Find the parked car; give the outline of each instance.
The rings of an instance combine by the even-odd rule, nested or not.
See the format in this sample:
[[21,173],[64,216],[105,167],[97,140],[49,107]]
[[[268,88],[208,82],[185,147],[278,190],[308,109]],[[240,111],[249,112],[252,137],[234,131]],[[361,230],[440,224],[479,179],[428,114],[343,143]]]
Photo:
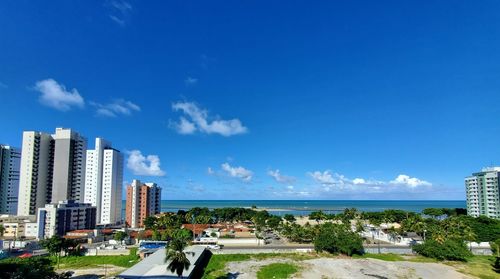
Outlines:
[[208,245],[207,248],[215,250],[218,250],[222,248],[218,245]]

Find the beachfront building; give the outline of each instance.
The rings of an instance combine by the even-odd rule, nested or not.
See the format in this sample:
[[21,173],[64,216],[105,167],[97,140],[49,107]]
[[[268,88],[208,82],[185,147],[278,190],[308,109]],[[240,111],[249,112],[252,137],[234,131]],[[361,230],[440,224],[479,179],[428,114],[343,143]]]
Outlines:
[[19,183],[19,175],[21,152],[20,150],[11,146],[0,144],[0,214],[17,214]]
[[44,207],[38,209],[37,221],[38,223],[38,239],[44,239],[49,238],[55,235],[64,236],[66,232],[70,231],[86,229],[94,229],[96,225],[96,207],[89,204],[79,203],[70,200],[68,201],[60,201],[57,203],[48,204]]
[[125,218],[127,226],[131,228],[143,227],[143,222],[146,217],[160,213],[161,189],[156,183],[143,183],[138,180],[134,180],[127,188],[126,203],[126,214]]
[[21,158],[18,209],[17,215],[35,215],[38,208],[42,208],[48,203],[66,200],[74,200],[79,202],[83,201],[83,191],[85,183],[85,173],[86,139],[79,134],[70,129],[61,128],[57,128],[55,134],[51,134],[35,131],[27,131],[23,132],[23,137]]
[[85,196],[83,201],[97,207],[97,224],[115,224],[121,221],[122,200],[123,166],[123,155],[120,151],[113,149],[111,143],[101,138],[96,138],[94,150],[87,150],[86,163]]
[[467,210],[468,215],[476,217],[483,215],[492,218],[500,219],[500,186],[499,182],[500,174],[500,167],[490,167],[481,169],[481,172],[475,173],[465,179]]

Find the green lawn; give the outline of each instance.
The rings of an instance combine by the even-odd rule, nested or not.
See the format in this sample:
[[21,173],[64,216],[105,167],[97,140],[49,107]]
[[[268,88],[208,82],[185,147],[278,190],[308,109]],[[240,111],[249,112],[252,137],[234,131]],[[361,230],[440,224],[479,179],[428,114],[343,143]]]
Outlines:
[[351,257],[355,259],[364,258],[370,258],[382,260],[387,261],[405,261],[405,259],[403,256],[396,254],[375,254],[365,253],[367,254],[359,255],[354,255]]
[[286,279],[297,272],[298,271],[298,267],[294,264],[290,263],[274,263],[261,267],[261,268],[257,273],[257,278],[260,279],[267,279],[271,278],[278,279]]
[[496,273],[493,269],[492,265],[495,260],[495,256],[475,256],[470,258],[469,258],[467,262],[447,262],[445,263],[453,266],[462,273],[470,275],[475,276],[481,279],[500,279],[500,273]]
[[[65,269],[72,268],[76,269],[81,268],[95,267],[105,265],[111,265],[128,268],[134,265],[139,261],[139,257],[135,255],[120,255],[118,256],[74,256],[62,257],[60,258],[59,267]],[[52,261],[57,265],[57,259],[53,256]]]

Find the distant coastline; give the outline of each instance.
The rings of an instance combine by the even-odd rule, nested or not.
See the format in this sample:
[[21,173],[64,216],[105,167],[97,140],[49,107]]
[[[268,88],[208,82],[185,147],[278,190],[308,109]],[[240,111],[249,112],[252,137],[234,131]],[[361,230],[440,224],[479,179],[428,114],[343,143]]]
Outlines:
[[[367,212],[381,211],[389,209],[396,209],[420,213],[425,208],[466,208],[466,200],[161,200],[161,212],[176,212],[179,210],[188,210],[194,207],[206,207],[210,209],[228,207],[234,207],[251,208],[255,206],[258,210],[266,210],[273,214],[279,215],[288,214],[292,214],[297,216],[306,215],[313,211],[320,210],[330,213],[340,213],[346,208],[355,208],[361,211],[369,211]],[[125,201],[123,201],[123,210],[125,207]]]

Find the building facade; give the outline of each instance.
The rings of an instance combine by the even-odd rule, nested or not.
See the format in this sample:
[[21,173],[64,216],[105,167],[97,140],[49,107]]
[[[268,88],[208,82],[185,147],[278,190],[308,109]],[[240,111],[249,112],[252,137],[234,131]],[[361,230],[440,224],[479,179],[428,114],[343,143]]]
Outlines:
[[142,227],[145,218],[160,213],[161,205],[161,188],[154,183],[142,183],[138,180],[133,180],[132,184],[127,187],[126,206],[126,224],[128,227],[135,228]]
[[37,209],[43,207],[48,203],[69,200],[83,202],[85,178],[86,139],[79,134],[70,129],[61,128],[57,128],[54,135],[46,133],[34,131],[24,131],[23,136],[21,159],[18,210],[18,215],[33,215],[37,214]]
[[87,140],[78,133],[70,129],[60,128],[56,128],[56,132],[53,136],[55,142],[52,195],[52,202],[55,202],[67,200],[72,200],[76,202],[83,202],[84,198],[85,176],[86,151],[87,147]]
[[23,136],[21,157],[20,178],[18,208],[18,215],[36,215],[37,209],[45,206],[45,204],[50,203],[52,195],[52,182],[54,147],[54,141],[51,134],[33,131],[24,131]]
[[0,214],[11,214],[16,215],[17,213],[18,202],[19,182],[21,152],[19,149],[5,145],[0,145]]
[[28,216],[6,215],[0,215],[0,223],[5,229],[3,236],[6,239],[17,239],[15,240],[24,239],[28,239],[37,238],[38,228],[36,220],[36,216]]
[[96,207],[89,204],[81,203],[77,203],[73,201],[60,201],[57,203],[48,204],[44,207],[38,209],[37,219],[38,227],[38,239],[44,239],[49,238],[55,235],[64,236],[66,232],[75,230],[88,229],[94,229],[96,225]]
[[121,215],[122,203],[121,198],[122,194],[123,174],[123,154],[119,151],[112,148],[111,143],[101,138],[96,138],[95,149],[87,151],[86,166],[85,193],[84,202],[97,207],[97,224],[113,224],[121,222]]
[[483,215],[492,218],[500,219],[500,185],[499,181],[500,177],[500,167],[491,167],[487,168],[483,168],[481,172],[475,173],[465,179],[467,210],[468,215],[476,217]]

